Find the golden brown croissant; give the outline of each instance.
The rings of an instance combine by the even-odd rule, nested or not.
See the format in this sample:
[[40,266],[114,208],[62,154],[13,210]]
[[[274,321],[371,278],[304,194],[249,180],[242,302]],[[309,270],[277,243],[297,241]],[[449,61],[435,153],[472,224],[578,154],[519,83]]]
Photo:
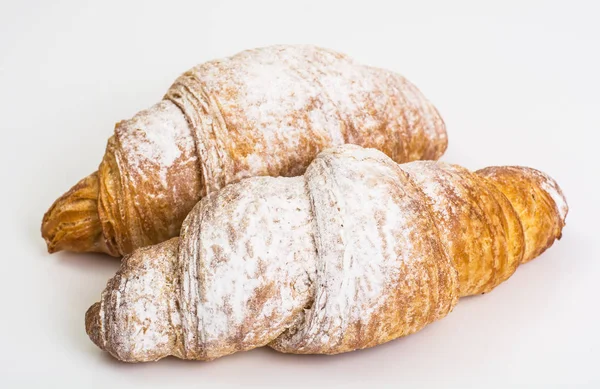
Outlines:
[[109,282],[99,303],[94,304],[86,313],[86,330],[93,342],[123,362],[153,361],[171,355],[186,359],[208,360],[267,345],[281,352],[334,354],[374,346],[416,331],[451,312],[459,297],[489,291],[509,277],[521,263],[527,262],[550,246],[561,234],[568,209],[558,184],[541,172],[524,167],[491,167],[474,173],[457,166],[432,162],[415,162],[399,165],[379,151],[347,145],[321,152],[303,176],[292,178],[255,177],[233,184],[202,199],[185,220],[181,237],[135,251],[124,259],[120,271]]
[[395,73],[358,64],[342,54],[311,46],[276,46],[241,52],[233,57],[208,62],[191,69],[176,80],[161,102],[116,125],[114,136],[109,139],[106,152],[98,171],[87,177],[56,201],[43,218],[42,233],[50,252],[62,250],[105,252],[115,256],[129,253],[136,248],[161,242],[179,234],[182,221],[199,199],[229,183],[251,176],[296,176],[302,173],[319,151],[327,147],[348,143],[377,148],[397,162],[439,158],[446,148],[447,142],[444,124],[436,110],[410,82]]

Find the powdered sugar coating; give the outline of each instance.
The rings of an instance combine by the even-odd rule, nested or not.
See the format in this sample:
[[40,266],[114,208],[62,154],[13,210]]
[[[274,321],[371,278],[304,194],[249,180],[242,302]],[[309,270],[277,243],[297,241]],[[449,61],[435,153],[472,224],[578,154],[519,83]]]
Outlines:
[[483,181],[475,174],[460,166],[426,161],[417,161],[399,166],[410,175],[412,182],[423,191],[434,215],[444,249],[452,259],[454,266],[458,271],[461,297],[488,292],[511,276],[521,262],[524,249],[522,226],[510,203],[499,190]]
[[160,181],[164,186],[168,186],[167,177],[168,171],[183,154],[190,159],[195,160],[194,149],[194,142],[187,122],[177,107],[169,101],[163,101],[146,110],[142,111],[126,122],[122,122],[117,128],[116,134],[123,154],[127,155],[127,161],[132,173],[147,178],[147,171],[158,170]]
[[199,165],[193,135],[185,116],[175,104],[165,100],[139,113],[131,119],[117,123],[115,130],[115,135],[109,140],[106,153],[99,170],[100,184],[98,207],[105,239],[112,255],[130,253],[134,248],[147,246],[158,241],[163,241],[178,235],[182,221],[198,200],[201,178],[197,171]]
[[[284,352],[309,353],[336,353],[372,346],[415,331],[449,312],[457,300],[456,272],[438,242],[438,237],[421,192],[407,185],[407,177],[398,166],[381,152],[349,145],[319,155],[305,176],[293,178],[257,177],[243,180],[203,199],[186,218],[176,251],[166,252],[164,244],[137,251],[125,261],[126,270],[115,279],[138,285],[135,290],[143,295],[147,284],[162,285],[154,279],[168,274],[135,268],[132,264],[142,260],[153,266],[146,254],[155,249],[157,263],[171,263],[170,301],[159,298],[148,300],[153,307],[139,306],[140,297],[130,296],[126,309],[116,304],[101,306],[100,312],[124,310],[109,331],[112,336],[93,340],[119,358],[129,360],[132,352],[140,360],[154,360],[161,349],[161,331],[168,331],[175,339],[171,353],[183,358],[208,360],[239,351],[267,345]],[[166,304],[178,307],[179,319],[167,323],[155,312]],[[130,336],[141,327],[129,323],[150,320],[146,328],[156,331],[154,336]],[[121,290],[121,282],[113,281],[108,288],[113,295]],[[96,334],[93,323],[88,332]],[[127,342],[117,340],[123,336],[128,337]]]
[[302,174],[318,152],[328,147],[348,143],[377,148],[399,162],[423,158],[437,159],[445,150],[447,142],[444,123],[435,109],[414,86],[401,76],[391,72],[358,64],[342,54],[312,46],[274,46],[242,52],[232,57],[211,61],[197,66],[179,77],[166,94],[164,101],[136,115],[133,119],[119,123],[100,170],[100,197],[101,207],[112,211],[102,213],[104,230],[111,252],[128,253],[134,248],[156,243],[177,235],[184,217],[200,198],[229,184],[253,176],[296,176]]
[[[161,102],[116,125],[114,136],[110,138],[95,180],[81,181],[87,184],[96,182],[95,188],[86,188],[92,201],[86,204],[86,210],[75,215],[61,211],[79,200],[76,195],[82,191],[68,191],[56,204],[60,205],[44,223],[44,235],[51,247],[67,247],[82,251],[103,251],[115,256],[131,253],[134,249],[161,242],[178,235],[184,218],[202,197],[244,178],[256,176],[296,176],[302,174],[318,153],[326,148],[347,143],[377,148],[398,163],[419,159],[437,159],[446,149],[447,141],[444,123],[433,105],[405,78],[392,72],[359,64],[342,54],[313,46],[274,46],[245,51],[231,57],[207,62],[195,67],[178,78],[168,91]],[[59,231],[71,230],[66,242],[62,240]]]
[[545,175],[541,185],[542,189],[546,191],[550,195],[554,202],[559,212],[560,218],[564,221],[568,212],[568,206],[565,198],[561,190],[558,186],[556,182],[552,179]]
[[313,158],[321,149],[346,143],[352,143],[381,150],[399,162],[423,158],[437,159],[446,148],[446,136],[443,123],[437,112],[418,90],[403,77],[391,72],[358,64],[345,55],[329,50],[307,45],[292,46],[274,46],[245,51],[231,57],[204,63],[192,69],[177,80],[165,97],[182,108],[195,131],[196,141],[202,157],[205,191],[209,193],[229,183],[251,176],[274,175],[294,176],[302,173],[312,159],[305,156],[308,150]]
[[[303,320],[274,341],[271,346],[279,351],[299,353],[337,353],[382,343],[395,333],[393,329],[380,329],[390,320],[389,304],[395,305],[399,279],[418,279],[418,272],[433,256],[441,267],[448,266],[443,275],[449,279],[441,281],[448,289],[439,290],[440,294],[454,293],[452,280],[455,275],[444,252],[430,242],[438,240],[436,231],[420,220],[429,217],[429,211],[419,192],[407,186],[399,191],[399,183],[407,179],[397,165],[379,151],[348,145],[322,152],[305,173],[315,221],[314,227],[317,264],[313,306],[304,311]],[[446,314],[453,304],[446,305],[443,299],[422,310],[434,316]],[[416,284],[403,288],[404,307],[408,308],[420,292]]]
[[311,299],[311,282],[314,278],[316,253],[314,248],[310,207],[303,178],[279,178],[263,177],[243,181],[203,200],[192,212],[184,224],[179,253],[179,275],[181,279],[181,299],[184,349],[186,357],[209,359],[233,352],[265,345],[287,327],[293,324],[294,318]]
[[[537,201],[543,183],[533,169],[496,167],[474,173],[453,165],[416,162],[399,166],[379,151],[346,145],[320,153],[303,177],[287,178],[256,177],[242,180],[204,198],[185,220],[181,238],[137,251],[126,260],[120,273],[109,283],[100,307],[94,305],[86,317],[89,335],[102,348],[123,360],[148,361],[172,354],[185,359],[209,360],[240,351],[267,345],[281,352],[333,354],[374,346],[418,330],[449,313],[461,295],[488,291],[510,276],[523,257],[525,240],[531,252],[539,253],[560,236],[562,226],[554,223],[558,211],[546,201]],[[546,230],[532,227],[546,221]],[[154,331],[140,336],[140,330]],[[159,287],[148,291],[147,285]]]
[[451,201],[445,201],[449,195],[458,196],[456,192],[456,180],[450,181],[444,171],[444,167],[450,166],[439,161],[438,163],[427,161],[418,161],[414,163],[400,165],[401,168],[408,173],[424,193],[431,201],[432,210],[438,218],[447,221],[453,218],[459,210],[456,203]]
[[135,361],[138,355],[145,355],[148,360],[157,360],[173,353],[173,346],[176,342],[176,335],[180,327],[180,316],[175,302],[172,298],[174,294],[174,287],[168,275],[174,271],[174,260],[177,249],[176,240],[166,242],[155,248],[140,249],[135,255],[125,259],[121,271],[110,281],[102,297],[99,309],[99,320],[94,335],[96,344],[119,344],[114,349],[115,356],[124,361]]

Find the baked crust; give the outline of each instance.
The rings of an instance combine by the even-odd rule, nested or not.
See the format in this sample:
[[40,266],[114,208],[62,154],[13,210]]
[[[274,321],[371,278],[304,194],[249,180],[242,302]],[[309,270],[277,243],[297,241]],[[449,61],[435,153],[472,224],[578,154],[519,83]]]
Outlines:
[[125,258],[117,275],[109,282],[100,300],[86,313],[86,329],[94,343],[122,361],[136,362],[157,360],[170,355],[185,359],[207,360],[267,345],[281,352],[333,354],[374,346],[407,335],[448,314],[461,296],[488,292],[512,275],[518,265],[532,259],[560,237],[568,208],[558,185],[543,173],[524,167],[493,167],[474,172],[449,164],[429,162],[398,164],[377,150],[347,145],[321,152],[302,176],[291,178],[253,177],[230,185],[203,198],[184,221],[180,238],[138,250]]
[[[99,190],[96,203],[87,202],[84,209],[65,220],[63,209],[76,200],[69,191],[57,201],[44,217],[41,230],[50,252],[66,249],[76,251],[102,250],[114,256],[130,253],[136,248],[161,242],[178,235],[184,218],[200,198],[233,182],[252,176],[296,176],[302,174],[318,152],[328,147],[349,143],[379,149],[398,162],[439,158],[446,149],[447,141],[444,123],[436,110],[415,87],[403,77],[392,72],[358,64],[346,56],[333,51],[312,46],[273,46],[243,52],[231,57],[201,64],[179,77],[161,102],[116,125],[114,136],[109,139],[106,152],[97,174]],[[91,229],[102,234],[91,237],[78,228],[89,227],[89,214],[99,213]]]

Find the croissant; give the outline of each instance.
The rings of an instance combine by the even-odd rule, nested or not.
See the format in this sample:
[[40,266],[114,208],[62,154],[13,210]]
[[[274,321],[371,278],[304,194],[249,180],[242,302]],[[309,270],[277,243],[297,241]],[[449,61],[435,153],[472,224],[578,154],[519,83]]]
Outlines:
[[170,355],[185,359],[208,360],[266,345],[284,353],[315,353],[334,354],[374,346],[420,330],[426,325],[448,314],[461,296],[488,292],[511,276],[518,266],[536,257],[561,236],[568,207],[557,183],[541,172],[525,167],[491,167],[473,172],[454,165],[431,162],[397,163],[379,151],[347,145],[321,152],[303,176],[292,178],[253,177],[228,186],[203,198],[184,221],[181,236],[137,251],[124,258],[120,271],[108,283],[100,302],[92,305],[86,314],[86,330],[93,342],[123,362],[154,361]]
[[332,146],[349,143],[380,149],[397,162],[439,158],[447,146],[445,126],[437,111],[411,83],[396,73],[358,64],[342,54],[311,46],[275,46],[241,52],[233,57],[208,62],[191,69],[176,80],[161,102],[125,121],[118,122],[98,171],[83,179],[54,203],[42,219],[42,235],[50,252],[62,250],[104,252],[114,256],[125,255],[137,248],[161,242],[178,235],[183,220],[199,199],[229,183],[251,176],[296,176],[301,175],[320,150]]

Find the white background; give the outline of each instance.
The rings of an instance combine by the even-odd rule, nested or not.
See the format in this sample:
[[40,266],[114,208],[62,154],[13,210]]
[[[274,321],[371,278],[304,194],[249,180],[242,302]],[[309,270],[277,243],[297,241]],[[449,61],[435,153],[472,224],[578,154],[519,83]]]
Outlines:
[[[599,284],[600,280],[599,213],[600,45],[599,2],[472,1],[359,2],[293,1],[261,2],[197,1],[189,4],[163,1],[131,3],[102,1],[2,2],[0,6],[0,231],[2,263],[0,269],[0,387],[204,387],[359,387],[600,387]],[[206,363],[181,361],[171,358],[155,363],[132,365],[117,362],[94,346],[84,332],[84,315],[119,266],[118,260],[103,255],[47,254],[39,232],[41,217],[53,200],[81,178],[96,169],[115,123],[158,101],[176,76],[195,64],[245,49],[277,43],[311,43],[343,51],[365,63],[392,69],[408,77],[436,104],[446,122],[451,145],[443,159],[473,168],[497,164],[519,164],[535,167],[552,175],[564,189],[571,209],[562,240],[488,295],[464,299],[449,316],[414,335],[372,349],[331,357],[282,355],[266,348]]]

